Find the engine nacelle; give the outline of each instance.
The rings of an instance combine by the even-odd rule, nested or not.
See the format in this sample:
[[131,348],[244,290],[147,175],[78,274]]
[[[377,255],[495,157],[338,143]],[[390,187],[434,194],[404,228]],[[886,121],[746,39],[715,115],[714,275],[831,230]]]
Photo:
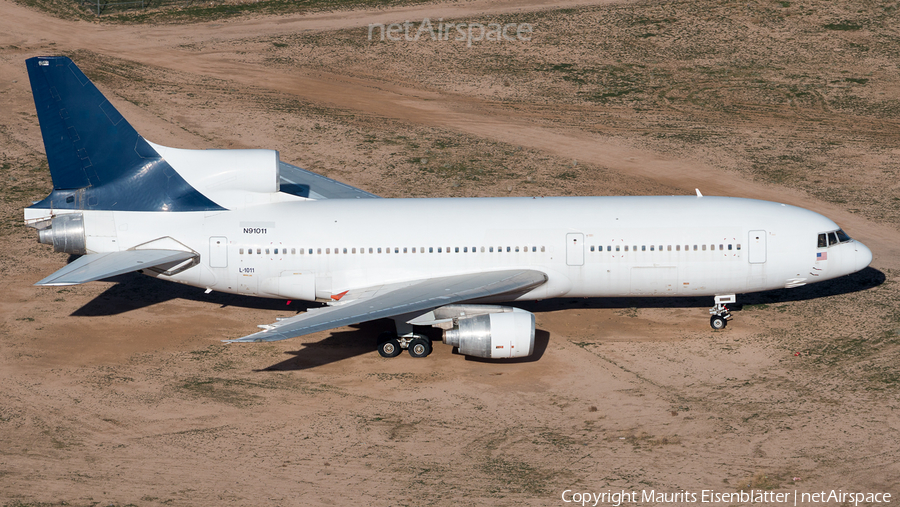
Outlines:
[[458,320],[458,326],[444,332],[444,342],[452,346],[456,346],[461,354],[485,358],[510,358],[530,356],[534,352],[535,320],[534,315],[529,312],[520,310],[507,313],[494,313],[479,315]]
[[55,251],[72,254],[86,254],[86,239],[83,215],[79,213],[72,213],[53,216],[50,227],[38,230],[39,235],[38,239],[40,243],[45,244],[52,245]]

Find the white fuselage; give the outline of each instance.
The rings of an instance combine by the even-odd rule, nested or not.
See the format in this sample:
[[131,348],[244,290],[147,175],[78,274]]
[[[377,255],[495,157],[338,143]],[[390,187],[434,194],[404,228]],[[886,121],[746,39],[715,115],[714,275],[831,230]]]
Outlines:
[[[134,212],[84,211],[88,252],[126,250],[162,237],[170,237],[199,253],[200,265],[163,278],[218,291],[261,296],[328,300],[348,290],[422,278],[514,268],[538,269],[548,275],[548,282],[516,299],[539,299],[564,296],[678,296],[732,294],[797,286],[862,270],[872,258],[865,246],[853,240],[819,249],[816,236],[839,229],[830,219],[808,210],[772,202],[722,197],[589,197],[325,200],[266,204],[233,211],[209,212]],[[277,289],[281,276],[299,280],[292,289]]]

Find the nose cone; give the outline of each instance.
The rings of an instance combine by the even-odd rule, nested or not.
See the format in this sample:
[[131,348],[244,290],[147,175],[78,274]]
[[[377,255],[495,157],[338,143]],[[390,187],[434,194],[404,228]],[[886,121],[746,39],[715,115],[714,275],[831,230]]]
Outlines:
[[855,254],[854,273],[863,269],[869,266],[873,258],[871,250],[859,241],[856,241],[854,246],[855,248]]

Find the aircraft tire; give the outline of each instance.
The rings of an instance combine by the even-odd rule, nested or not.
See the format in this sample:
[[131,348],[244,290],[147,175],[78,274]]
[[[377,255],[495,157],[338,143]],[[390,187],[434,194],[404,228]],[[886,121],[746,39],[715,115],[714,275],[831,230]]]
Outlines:
[[408,349],[410,356],[418,358],[427,356],[431,353],[432,347],[429,339],[423,338],[416,338],[409,344]]
[[392,338],[381,342],[378,346],[378,351],[381,356],[386,358],[390,358],[398,356],[401,353],[402,349],[399,342],[396,338]]
[[720,330],[725,328],[727,324],[727,320],[722,317],[717,315],[713,315],[710,319],[710,326],[715,330]]

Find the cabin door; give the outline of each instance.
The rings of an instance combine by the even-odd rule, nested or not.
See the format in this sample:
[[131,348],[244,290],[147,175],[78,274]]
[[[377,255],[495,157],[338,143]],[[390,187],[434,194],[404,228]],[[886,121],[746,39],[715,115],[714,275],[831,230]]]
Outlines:
[[766,245],[766,230],[754,230],[749,232],[748,243],[748,259],[750,264],[758,264],[765,263],[767,258]]
[[227,238],[223,237],[210,237],[209,244],[209,267],[214,268],[227,268]]
[[584,233],[569,233],[566,235],[567,245],[567,265],[572,266],[582,266],[584,263]]

